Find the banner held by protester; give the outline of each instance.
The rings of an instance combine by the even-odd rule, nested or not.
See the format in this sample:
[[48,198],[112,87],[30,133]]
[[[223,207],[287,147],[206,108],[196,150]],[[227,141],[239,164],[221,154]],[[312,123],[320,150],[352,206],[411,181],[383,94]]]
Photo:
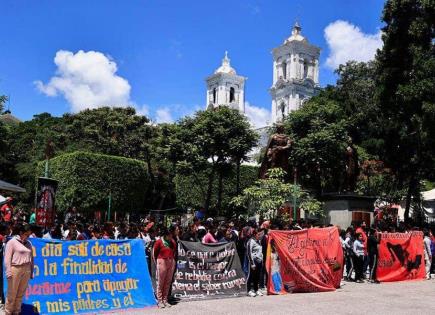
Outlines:
[[269,231],[269,242],[267,252],[266,266],[269,275],[268,280],[268,294],[281,294],[297,292],[312,292],[333,291],[340,286],[343,268],[342,264],[343,260],[343,254],[339,237],[338,229],[334,226],[329,228],[317,228],[295,231],[283,231],[273,230]]
[[194,242],[190,242],[180,241],[178,245],[178,252],[177,269],[175,275],[175,279],[172,286],[172,292],[175,298],[183,301],[213,299],[242,296],[246,296],[246,283],[245,276],[242,270],[236,248],[234,242],[223,244],[205,244]]
[[[124,240],[120,241],[108,240],[74,241],[55,241],[33,238],[32,241],[34,260],[34,278],[30,282],[23,300],[23,314],[65,314],[98,313],[102,311],[111,311],[132,308],[142,308],[156,305],[146,262],[143,240]],[[4,281],[5,288],[8,283]]]
[[379,281],[384,282],[402,281],[411,280],[425,279],[425,265],[424,258],[423,233],[419,231],[415,231],[410,233],[382,233],[381,236],[379,248],[379,256],[377,268],[377,277]]

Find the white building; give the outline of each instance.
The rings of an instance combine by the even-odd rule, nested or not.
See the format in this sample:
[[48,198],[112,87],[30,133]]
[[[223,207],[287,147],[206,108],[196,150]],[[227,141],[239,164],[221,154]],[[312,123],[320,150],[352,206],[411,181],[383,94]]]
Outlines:
[[225,56],[222,60],[222,64],[214,73],[214,74],[206,78],[207,90],[207,100],[206,98],[207,109],[215,108],[221,106],[228,106],[235,109],[238,109],[241,113],[245,113],[244,85],[247,78],[236,74],[236,71],[231,67],[227,52],[225,52]]
[[283,44],[272,51],[273,55],[273,84],[270,90],[272,98],[272,124],[281,121],[290,111],[297,110],[305,100],[315,95],[319,92],[319,62],[320,48],[310,44],[306,38],[301,35],[301,28],[298,23],[295,23],[290,37],[285,40]]

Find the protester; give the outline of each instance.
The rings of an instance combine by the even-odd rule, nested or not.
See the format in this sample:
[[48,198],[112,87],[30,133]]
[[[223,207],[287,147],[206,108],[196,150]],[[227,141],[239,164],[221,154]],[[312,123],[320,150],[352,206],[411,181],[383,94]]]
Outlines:
[[8,286],[5,309],[5,315],[21,314],[21,306],[23,297],[28,285],[29,280],[33,277],[33,262],[32,245],[28,240],[31,233],[30,226],[26,225],[16,225],[14,233],[14,237],[6,245],[4,261]]
[[0,225],[0,276],[0,304],[4,305],[5,299],[4,301],[3,281],[3,268],[4,244],[6,241],[7,237],[10,233],[8,224],[2,223]]
[[364,221],[360,223],[358,221],[356,225],[357,227],[354,233],[358,233],[362,235],[362,242],[364,246],[363,266],[362,268],[363,272],[363,280],[364,278],[369,264],[368,255],[367,248],[368,248],[367,244],[368,238],[366,232],[366,224]]
[[34,208],[32,208],[31,213],[29,220],[29,224],[35,224],[36,222],[36,209]]
[[182,235],[181,240],[186,241],[195,242],[199,242],[197,234],[198,230],[197,226],[194,222],[189,225],[189,229]]
[[363,283],[364,281],[364,275],[363,271],[364,265],[364,255],[365,249],[364,251],[363,235],[359,233],[356,233],[356,238],[353,245],[354,260],[355,274],[355,281],[358,283]]
[[206,227],[207,232],[202,239],[202,243],[207,244],[211,243],[215,243],[219,242],[215,239],[214,235],[215,229],[212,221],[209,221]]
[[370,274],[370,281],[374,283],[379,283],[376,276],[377,263],[378,259],[378,249],[379,241],[377,237],[377,234],[375,229],[371,228],[369,232],[368,243],[368,250]]
[[435,254],[435,239],[434,230],[432,230],[431,235],[431,252],[432,260],[430,273],[433,274],[435,274],[435,258],[434,260]]
[[346,232],[344,241],[345,253],[344,251],[346,270],[346,275],[344,279],[347,281],[352,281],[352,274],[354,270],[354,257],[353,251],[354,237],[353,228],[349,227]]
[[263,264],[263,254],[261,245],[259,241],[263,236],[264,232],[258,233],[255,228],[252,232],[252,235],[247,244],[247,253],[249,264],[249,271],[247,284],[248,294],[250,297],[261,296],[264,294],[259,290],[260,278],[260,274]]
[[423,231],[424,237],[424,241],[423,239],[424,245],[424,253],[425,265],[426,277],[429,281],[431,279],[431,275],[430,271],[432,262],[431,241],[428,229],[424,229]]
[[168,296],[174,272],[175,268],[175,252],[177,247],[175,242],[173,238],[173,234],[168,229],[164,228],[161,232],[161,238],[155,242],[153,253],[156,265],[156,273],[157,285],[156,292],[158,303],[158,308],[172,307],[168,302]]

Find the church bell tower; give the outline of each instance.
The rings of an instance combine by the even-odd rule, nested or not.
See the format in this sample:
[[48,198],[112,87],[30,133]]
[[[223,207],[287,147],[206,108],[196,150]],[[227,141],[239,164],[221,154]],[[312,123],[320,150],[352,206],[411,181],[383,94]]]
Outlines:
[[227,106],[231,108],[236,109],[243,113],[245,112],[244,95],[244,85],[247,78],[236,74],[236,71],[231,67],[227,52],[225,52],[225,56],[222,60],[222,64],[214,73],[214,74],[206,78],[207,90],[207,101],[206,99],[207,109],[212,109],[221,106]]
[[281,122],[290,111],[296,110],[302,105],[304,101],[319,93],[319,64],[320,48],[310,44],[306,38],[301,33],[301,27],[297,21],[293,27],[291,36],[285,40],[283,44],[272,51],[273,57],[273,84],[270,89],[270,93],[272,97],[272,123]]

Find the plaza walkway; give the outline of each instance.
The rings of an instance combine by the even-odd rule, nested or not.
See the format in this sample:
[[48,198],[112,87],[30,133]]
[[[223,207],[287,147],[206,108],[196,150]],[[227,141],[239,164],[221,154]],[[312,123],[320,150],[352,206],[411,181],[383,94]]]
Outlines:
[[342,314],[411,314],[415,315],[422,314],[435,314],[435,280],[428,281],[404,282],[377,284],[366,283],[366,284],[347,283],[340,289],[335,292],[323,293],[296,294],[281,296],[248,297],[219,300],[213,300],[182,303],[175,305],[168,309],[159,309],[155,308],[141,311],[129,311],[125,314],[134,315],[150,314],[179,315],[194,315],[198,314],[209,315],[238,314],[266,315],[295,314],[337,315]]

